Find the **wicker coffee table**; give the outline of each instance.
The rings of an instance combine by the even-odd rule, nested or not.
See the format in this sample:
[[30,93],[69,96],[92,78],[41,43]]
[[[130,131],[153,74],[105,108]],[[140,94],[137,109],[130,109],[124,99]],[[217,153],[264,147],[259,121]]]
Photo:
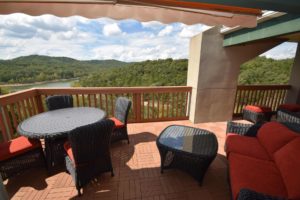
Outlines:
[[161,158],[161,172],[162,174],[164,169],[174,168],[178,168],[183,170],[187,172],[197,179],[201,186],[204,175],[209,166],[216,156],[218,148],[218,144],[216,136],[212,133],[206,130],[185,126],[175,125],[171,125],[162,131],[157,140],[157,146],[159,150]]

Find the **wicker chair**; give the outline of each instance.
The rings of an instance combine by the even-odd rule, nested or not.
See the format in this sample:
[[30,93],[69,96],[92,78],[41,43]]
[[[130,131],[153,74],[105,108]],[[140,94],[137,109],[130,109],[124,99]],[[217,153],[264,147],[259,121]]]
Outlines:
[[46,98],[46,102],[48,110],[53,110],[65,108],[73,107],[73,97],[70,95],[53,95],[55,96],[50,96]]
[[114,116],[115,117],[109,118],[114,121],[115,124],[111,140],[113,142],[126,139],[128,142],[129,145],[129,140],[127,128],[127,120],[129,112],[131,105],[131,101],[128,99],[124,97],[119,97],[116,101]]
[[78,196],[82,195],[81,194],[80,189],[84,186],[91,180],[95,178],[99,175],[104,172],[111,172],[112,177],[114,175],[112,165],[110,151],[110,141],[113,128],[114,124],[112,120],[107,119],[96,123],[76,128],[69,133],[69,139],[64,145],[65,150],[67,154],[65,157],[67,171],[70,173],[75,183],[78,192]]
[[32,167],[41,166],[45,165],[45,159],[42,147],[40,141],[38,140],[27,139],[26,137],[21,136],[8,142],[0,143],[0,171],[1,175],[4,180],[13,176],[24,170]]
[[[49,138],[45,139],[45,148],[47,157],[51,157],[52,158],[47,160],[49,161],[48,162],[51,160],[54,162],[52,163],[48,163],[48,167],[50,170],[53,166],[64,163],[64,151],[63,146],[65,142],[67,139],[67,137],[57,137],[55,138]],[[50,96],[46,98],[46,104],[49,111],[59,109],[68,108],[73,107],[73,97],[70,95],[53,95],[55,96]]]

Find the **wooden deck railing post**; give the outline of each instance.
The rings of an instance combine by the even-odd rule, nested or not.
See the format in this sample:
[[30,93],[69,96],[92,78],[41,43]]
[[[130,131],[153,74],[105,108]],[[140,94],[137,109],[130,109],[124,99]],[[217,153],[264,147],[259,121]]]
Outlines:
[[44,112],[42,98],[43,97],[39,94],[36,96],[35,97],[37,105],[38,113],[40,113]]
[[141,122],[142,117],[141,116],[141,93],[135,93],[134,95],[134,99],[133,103],[135,114],[136,122]]
[[10,138],[11,132],[10,134],[10,129],[9,129],[5,114],[4,110],[2,106],[0,106],[0,125],[2,133],[2,136],[4,141],[8,141]]

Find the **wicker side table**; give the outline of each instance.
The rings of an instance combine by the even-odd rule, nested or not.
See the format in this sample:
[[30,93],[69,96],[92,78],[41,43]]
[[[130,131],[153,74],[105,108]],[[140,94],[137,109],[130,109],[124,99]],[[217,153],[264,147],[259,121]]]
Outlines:
[[201,185],[206,171],[211,163],[217,155],[218,145],[217,139],[215,135],[209,131],[191,127],[175,125],[171,125],[162,131],[156,142],[161,158],[161,172],[162,174],[164,169],[174,168],[178,168],[183,170],[187,172],[195,178]]

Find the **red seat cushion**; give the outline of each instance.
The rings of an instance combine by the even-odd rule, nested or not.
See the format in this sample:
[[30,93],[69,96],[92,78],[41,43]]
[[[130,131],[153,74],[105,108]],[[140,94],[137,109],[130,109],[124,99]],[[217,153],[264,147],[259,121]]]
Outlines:
[[300,145],[300,138],[296,138],[284,146],[276,152],[274,154],[274,159],[280,172],[286,187],[289,199],[300,199],[300,161],[299,157]]
[[282,104],[278,106],[278,109],[282,109],[291,111],[292,112],[296,112],[300,111],[300,105],[298,104]]
[[71,160],[75,163],[75,162],[72,150],[71,145],[67,140],[64,144],[64,148],[67,154]]
[[257,192],[279,197],[287,197],[287,193],[281,175],[274,162],[252,158],[250,157],[235,153],[231,153],[229,157],[229,169],[231,186],[233,198],[235,200],[239,192],[242,188],[246,188]]
[[268,122],[263,125],[258,131],[257,137],[259,141],[267,151],[269,153],[270,157],[273,157],[273,153],[289,142],[297,137],[299,137],[300,135],[292,131],[285,126],[277,122]]
[[252,157],[265,160],[271,160],[270,155],[269,157],[268,153],[259,142],[257,138],[255,137],[251,137],[243,136],[235,134],[228,134],[226,138],[226,152],[229,157],[229,153],[233,152]]
[[29,139],[23,136],[18,137],[8,142],[1,143],[0,146],[0,161],[3,161],[13,157],[24,153],[34,149],[36,148],[40,148],[41,146],[41,144],[39,140],[37,140]]
[[113,117],[109,119],[113,120],[111,121],[114,121],[115,125],[115,128],[121,128],[125,126],[124,123],[117,119],[118,118]]
[[269,107],[261,106],[248,105],[243,109],[258,113],[270,112],[273,110]]

